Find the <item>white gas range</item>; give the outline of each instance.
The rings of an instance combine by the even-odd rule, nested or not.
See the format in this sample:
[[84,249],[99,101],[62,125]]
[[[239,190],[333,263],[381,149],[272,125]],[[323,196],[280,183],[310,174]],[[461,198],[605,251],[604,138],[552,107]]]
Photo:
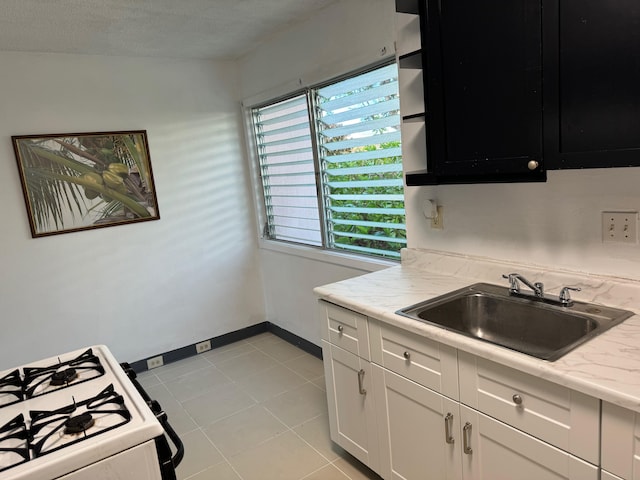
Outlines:
[[[183,450],[180,440],[168,423],[166,416],[157,402],[153,402],[135,379],[135,373],[125,364],[120,365],[106,346],[98,345],[32,363],[0,373],[0,479],[5,480],[114,480],[123,478],[141,480],[176,480],[175,468],[182,458]],[[164,433],[170,437],[178,453],[173,457]]]

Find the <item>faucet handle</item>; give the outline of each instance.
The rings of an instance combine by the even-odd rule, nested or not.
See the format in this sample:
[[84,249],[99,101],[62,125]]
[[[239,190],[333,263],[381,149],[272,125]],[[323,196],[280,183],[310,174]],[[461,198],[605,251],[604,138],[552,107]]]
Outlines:
[[573,303],[571,299],[570,292],[571,291],[581,291],[581,287],[570,287],[566,286],[568,287],[563,287],[560,292],[559,297],[560,303],[564,306],[569,306]]
[[512,273],[510,274],[504,274],[503,273],[502,278],[507,279],[509,280],[510,286],[510,291],[514,293],[519,293],[520,289],[518,282],[518,278],[519,274],[517,273]]

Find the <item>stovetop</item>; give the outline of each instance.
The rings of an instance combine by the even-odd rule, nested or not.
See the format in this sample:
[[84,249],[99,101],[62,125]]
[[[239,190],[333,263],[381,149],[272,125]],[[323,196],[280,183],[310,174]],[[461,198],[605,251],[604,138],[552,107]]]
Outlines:
[[94,354],[93,349],[89,348],[76,356],[65,355],[66,360],[62,361],[60,357],[56,357],[55,361],[47,360],[41,362],[37,365],[26,366],[14,369],[0,378],[0,408],[75,385],[96,378],[105,374],[105,369],[98,355]]
[[163,433],[163,429],[107,347],[95,346],[29,364],[0,373],[0,476],[3,480],[49,480],[63,475],[155,438]]

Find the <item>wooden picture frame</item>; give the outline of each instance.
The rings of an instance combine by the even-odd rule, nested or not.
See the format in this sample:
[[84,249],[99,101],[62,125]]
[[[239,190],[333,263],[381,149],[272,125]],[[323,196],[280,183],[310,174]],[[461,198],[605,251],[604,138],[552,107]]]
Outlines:
[[12,140],[28,214],[32,237],[38,237],[152,220],[160,218],[149,153],[146,130],[126,131],[12,136]]

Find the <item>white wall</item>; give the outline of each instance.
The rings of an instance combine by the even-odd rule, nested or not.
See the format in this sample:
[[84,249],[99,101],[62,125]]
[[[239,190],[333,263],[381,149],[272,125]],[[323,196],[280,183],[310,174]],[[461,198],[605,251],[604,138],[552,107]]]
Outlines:
[[262,97],[261,100],[269,100],[277,96],[289,93],[298,88],[315,84],[363,67],[394,55],[393,49],[394,35],[393,15],[395,8],[395,0],[342,0],[320,11],[307,21],[297,24],[273,37],[239,61],[239,74],[242,98]]
[[[342,0],[319,12],[311,19],[282,32],[270,39],[238,62],[242,97],[246,103],[265,101],[355,70],[393,56],[393,24],[394,0]],[[313,258],[262,249],[261,256],[268,319],[274,323],[318,345],[320,341],[319,323],[314,319],[316,300],[312,292],[313,287],[360,275],[372,269],[380,269],[381,265],[370,265],[359,268],[340,264],[335,258],[331,264],[321,260],[315,254]]]
[[[121,361],[133,361],[263,321],[265,317],[254,222],[244,159],[235,65],[213,62],[44,54],[0,53],[0,202],[2,206],[0,238],[0,370],[39,358],[96,343],[106,343]],[[118,130],[147,129],[161,220],[34,239],[31,238],[10,135]]]
[[[640,211],[640,168],[616,168],[555,171],[548,172],[547,183],[466,185],[427,187],[414,187],[406,189],[409,246],[462,253],[537,264],[551,268],[561,268],[631,278],[640,279],[640,245],[602,243],[601,211]],[[425,198],[436,198],[444,207],[444,227],[442,231],[430,229],[421,213],[421,201]]]
[[[640,246],[603,244],[601,240],[601,210],[640,210],[640,168],[612,169],[557,171],[549,172],[547,183],[528,184],[445,185],[434,187],[410,187],[405,189],[409,246],[531,263],[555,268],[559,267],[640,279]],[[324,10],[310,20],[276,36],[239,62],[242,97],[251,101],[262,101],[371,63],[380,58],[380,49],[393,44],[394,1],[390,0],[343,0]],[[264,269],[268,315],[272,321],[314,342],[319,339],[314,325],[308,320],[314,297],[308,293],[313,286],[360,274],[361,270],[345,268],[279,253],[263,251],[261,256]],[[421,210],[424,198],[436,198],[444,207],[444,230],[430,230]],[[424,165],[407,165],[409,171]]]

